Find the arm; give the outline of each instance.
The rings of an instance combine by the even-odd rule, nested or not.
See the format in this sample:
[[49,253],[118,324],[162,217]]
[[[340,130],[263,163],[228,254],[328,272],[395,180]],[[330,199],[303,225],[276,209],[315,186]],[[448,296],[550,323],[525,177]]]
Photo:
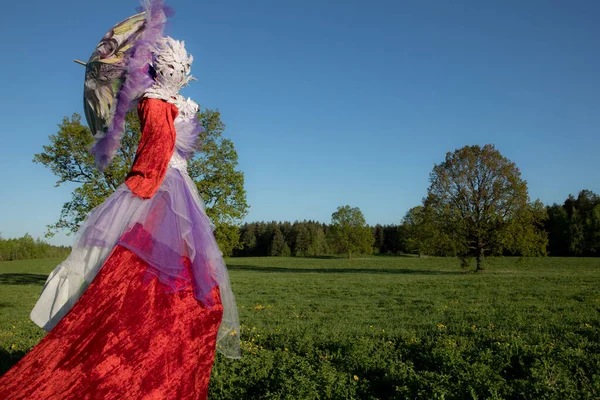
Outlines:
[[132,167],[124,182],[135,195],[145,199],[150,198],[155,194],[165,177],[169,162],[174,150],[176,136],[174,121],[178,113],[177,107],[160,99],[143,98],[138,105],[138,113],[141,124],[141,138]]

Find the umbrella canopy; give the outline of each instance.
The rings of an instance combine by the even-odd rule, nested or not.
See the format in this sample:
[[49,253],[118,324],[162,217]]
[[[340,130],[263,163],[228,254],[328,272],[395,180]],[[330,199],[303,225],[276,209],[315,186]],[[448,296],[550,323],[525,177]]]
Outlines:
[[114,114],[114,108],[118,93],[122,86],[127,70],[127,65],[134,43],[139,39],[145,24],[145,11],[130,17],[114,26],[100,41],[87,63],[84,88],[84,109],[89,128],[95,136],[105,136],[110,122]]
[[159,41],[163,35],[167,11],[162,0],[143,0],[141,12],[130,17],[119,23],[107,32],[97,46],[86,65],[84,92],[84,110],[88,125],[96,139],[91,151],[95,157],[98,168],[102,170],[108,166],[119,148],[124,129],[124,122],[127,112],[132,108],[147,89],[152,86],[153,82],[148,69]]

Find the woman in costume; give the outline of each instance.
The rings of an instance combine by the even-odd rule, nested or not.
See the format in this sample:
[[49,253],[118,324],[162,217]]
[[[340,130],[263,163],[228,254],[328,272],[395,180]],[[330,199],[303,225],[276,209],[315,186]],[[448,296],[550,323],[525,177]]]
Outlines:
[[[201,128],[197,119],[198,105],[177,92],[193,78],[189,75],[192,58],[185,50],[184,43],[162,36],[166,15],[161,1],[146,1],[143,13],[136,15],[139,26],[144,28],[130,48],[121,88],[111,109],[110,124],[98,137],[93,151],[101,168],[106,166],[118,148],[125,112],[136,102],[141,124],[141,138],[133,165],[124,183],[88,216],[80,228],[71,255],[50,274],[40,297],[31,314],[32,321],[50,332],[26,356],[0,379],[0,399],[189,399],[206,398],[216,348],[230,358],[239,358],[239,325],[237,311],[226,268],[195,185],[187,173],[187,161],[194,153]],[[103,40],[92,57],[106,55],[106,46],[119,33],[116,27]]]

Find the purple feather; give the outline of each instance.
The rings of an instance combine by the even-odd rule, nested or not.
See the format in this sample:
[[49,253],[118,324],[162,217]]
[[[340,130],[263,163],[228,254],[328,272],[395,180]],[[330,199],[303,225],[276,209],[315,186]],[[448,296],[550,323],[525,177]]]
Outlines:
[[163,35],[164,28],[167,20],[167,15],[172,15],[172,10],[166,7],[163,0],[142,0],[141,10],[146,12],[144,31],[131,49],[131,53],[124,77],[124,81],[117,95],[115,112],[105,136],[97,140],[90,150],[95,157],[96,164],[99,170],[103,171],[110,163],[121,145],[121,141],[124,131],[124,123],[127,112],[131,109],[147,89],[152,86],[153,81],[148,71],[149,65],[152,61],[152,55],[156,48],[158,42]]

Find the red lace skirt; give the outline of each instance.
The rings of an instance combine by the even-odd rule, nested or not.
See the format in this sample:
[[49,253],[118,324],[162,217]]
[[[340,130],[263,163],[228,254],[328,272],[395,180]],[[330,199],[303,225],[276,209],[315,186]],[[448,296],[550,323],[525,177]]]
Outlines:
[[218,288],[213,289],[214,306],[208,309],[196,300],[191,287],[172,293],[165,293],[164,287],[155,279],[148,283],[143,281],[147,266],[138,256],[121,246],[117,246],[87,290],[66,316],[17,364],[0,379],[0,399],[206,399],[214,357],[217,331],[223,314]]

